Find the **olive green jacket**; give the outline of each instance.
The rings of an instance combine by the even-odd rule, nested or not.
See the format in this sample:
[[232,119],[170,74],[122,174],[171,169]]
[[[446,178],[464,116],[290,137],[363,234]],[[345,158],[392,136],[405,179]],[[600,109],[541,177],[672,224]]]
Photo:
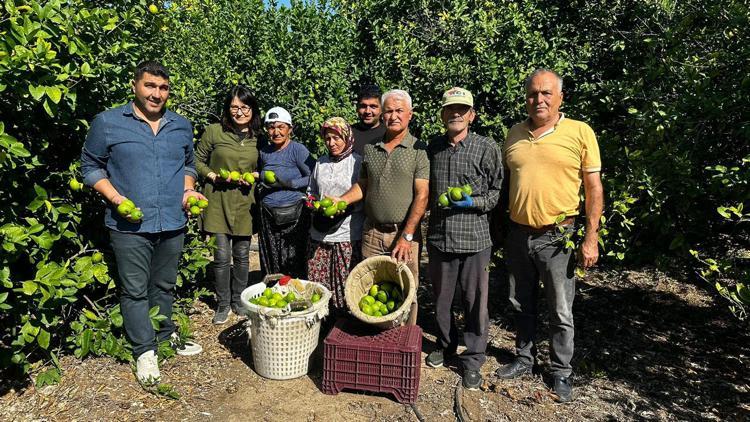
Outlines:
[[254,202],[254,195],[253,188],[224,182],[219,179],[214,183],[206,177],[210,172],[219,173],[220,169],[224,168],[230,171],[249,172],[256,171],[258,157],[257,138],[252,138],[240,140],[236,134],[229,132],[225,132],[220,124],[211,124],[206,129],[195,150],[196,168],[199,175],[204,181],[203,194],[207,197],[209,204],[202,216],[202,228],[209,233],[222,233],[237,236],[252,236],[252,221],[250,209]]

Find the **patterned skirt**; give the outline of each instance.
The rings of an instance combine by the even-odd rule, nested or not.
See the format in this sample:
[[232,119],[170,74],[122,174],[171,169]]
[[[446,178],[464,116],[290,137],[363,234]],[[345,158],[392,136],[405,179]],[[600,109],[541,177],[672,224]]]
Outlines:
[[306,266],[306,258],[308,234],[310,223],[310,212],[305,206],[300,217],[294,224],[281,227],[277,226],[270,215],[262,209],[260,211],[259,250],[262,275],[279,273],[299,278],[307,279]]
[[361,260],[361,241],[333,243],[323,243],[309,239],[307,268],[309,280],[323,284],[331,291],[332,297],[329,306],[334,317],[346,314],[346,306],[344,292],[345,282],[350,272]]

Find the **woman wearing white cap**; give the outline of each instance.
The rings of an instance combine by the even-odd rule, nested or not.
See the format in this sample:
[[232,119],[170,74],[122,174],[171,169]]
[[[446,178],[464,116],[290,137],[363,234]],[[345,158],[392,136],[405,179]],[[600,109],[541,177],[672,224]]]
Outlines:
[[260,182],[258,186],[258,195],[261,202],[259,242],[261,269],[264,274],[280,273],[306,279],[306,261],[307,233],[309,229],[309,212],[305,206],[305,193],[315,161],[305,146],[291,140],[292,128],[292,119],[288,111],[280,107],[272,107],[265,115],[264,123],[270,143],[260,150],[259,167]]

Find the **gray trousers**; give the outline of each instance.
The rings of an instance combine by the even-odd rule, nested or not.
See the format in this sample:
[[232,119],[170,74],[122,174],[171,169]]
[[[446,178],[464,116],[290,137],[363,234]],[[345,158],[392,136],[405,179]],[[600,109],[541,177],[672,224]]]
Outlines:
[[465,325],[463,335],[464,342],[467,348],[460,356],[464,369],[479,370],[485,361],[488,336],[489,318],[487,306],[488,300],[488,285],[489,275],[487,268],[491,255],[491,247],[475,253],[446,253],[428,243],[429,265],[429,275],[432,283],[436,306],[436,319],[439,331],[437,338],[437,347],[454,351],[458,343],[458,333],[451,307],[457,287],[461,295],[465,317]]
[[249,266],[249,249],[251,240],[250,236],[236,236],[220,233],[214,234],[216,241],[216,248],[214,256],[214,273],[218,307],[227,307],[231,305],[240,309],[242,308],[240,296],[243,290],[247,287]]
[[[171,318],[172,314],[173,292],[176,282],[178,266],[184,244],[184,230],[180,230],[158,233],[126,233],[110,230],[110,241],[116,258],[121,311],[126,334],[132,345],[134,359],[149,350],[157,351],[157,343],[168,339],[175,330],[175,326]],[[166,317],[156,331],[150,322],[149,309],[155,306],[159,306],[159,314]]]
[[536,353],[537,297],[540,279],[544,286],[550,319],[549,323],[551,334],[551,374],[568,377],[572,372],[571,360],[574,352],[574,326],[572,309],[575,292],[574,270],[575,266],[574,251],[563,247],[563,235],[554,229],[541,233],[535,233],[513,223],[507,239],[505,254],[509,273],[510,301],[516,313],[516,351],[518,359],[529,365],[533,364]]

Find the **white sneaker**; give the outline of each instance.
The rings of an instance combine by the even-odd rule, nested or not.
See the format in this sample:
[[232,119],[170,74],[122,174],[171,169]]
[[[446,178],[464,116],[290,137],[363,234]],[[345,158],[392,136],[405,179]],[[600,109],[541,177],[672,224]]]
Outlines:
[[172,333],[171,338],[172,347],[175,349],[177,355],[184,356],[189,356],[196,355],[202,352],[203,348],[199,344],[192,341],[185,341],[183,346],[180,344],[179,337],[176,333]]
[[153,350],[149,350],[139,356],[136,363],[136,375],[139,381],[144,384],[152,384],[160,382],[160,372],[158,366],[158,360]]

